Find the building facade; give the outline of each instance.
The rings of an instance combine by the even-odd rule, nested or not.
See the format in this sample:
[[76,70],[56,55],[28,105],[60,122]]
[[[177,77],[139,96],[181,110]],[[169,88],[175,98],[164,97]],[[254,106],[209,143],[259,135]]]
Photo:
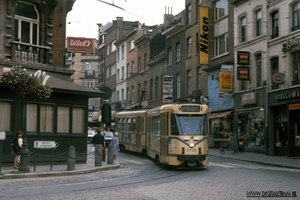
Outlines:
[[[3,143],[3,148],[4,162],[12,161],[11,155],[11,141],[18,129],[24,131],[24,145],[27,143],[29,151],[33,152],[35,148],[34,141],[44,141],[55,140],[59,145],[53,152],[63,155],[55,158],[55,160],[65,160],[63,153],[67,152],[70,146],[74,146],[76,150],[84,153],[75,158],[79,161],[86,161],[86,150],[87,132],[88,98],[93,97],[101,97],[103,93],[77,85],[73,83],[71,77],[74,71],[66,68],[65,61],[66,49],[65,45],[66,35],[66,18],[67,14],[72,8],[75,0],[57,1],[31,1],[2,0],[0,3],[0,11],[2,14],[0,18],[1,35],[6,36],[0,38],[0,73],[2,74],[17,67],[21,68],[25,74],[35,76],[39,78],[41,82],[39,84],[35,83],[35,87],[43,87],[41,83],[45,83],[49,84],[52,90],[51,97],[44,99],[32,98],[32,93],[27,93],[29,95],[20,95],[10,88],[8,84],[4,83],[0,83],[0,101],[1,119],[5,119],[0,122],[0,130],[6,132],[6,139]],[[37,149],[36,154],[50,155],[50,151]],[[37,157],[37,160],[48,160],[47,156]],[[29,92],[32,85],[29,84],[23,89]],[[27,84],[24,80],[23,84]]]

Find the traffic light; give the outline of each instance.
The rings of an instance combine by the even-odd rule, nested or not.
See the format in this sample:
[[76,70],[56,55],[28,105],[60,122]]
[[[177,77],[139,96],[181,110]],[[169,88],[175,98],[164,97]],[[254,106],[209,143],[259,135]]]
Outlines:
[[111,106],[108,104],[106,103],[102,105],[101,108],[102,122],[106,124],[110,124],[111,122]]

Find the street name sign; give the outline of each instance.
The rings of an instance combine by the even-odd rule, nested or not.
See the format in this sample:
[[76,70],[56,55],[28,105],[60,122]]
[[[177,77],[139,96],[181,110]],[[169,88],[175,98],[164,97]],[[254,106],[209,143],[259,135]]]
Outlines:
[[54,149],[58,147],[59,145],[57,142],[53,141],[34,141],[34,148],[41,149]]

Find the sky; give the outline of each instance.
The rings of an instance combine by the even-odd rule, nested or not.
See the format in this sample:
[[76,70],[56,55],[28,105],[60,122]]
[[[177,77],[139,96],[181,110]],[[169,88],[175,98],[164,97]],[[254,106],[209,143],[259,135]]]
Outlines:
[[101,0],[106,2],[111,3],[124,9],[124,10],[115,7],[101,2],[97,0],[76,0],[71,11],[67,14],[67,37],[76,37],[97,38],[98,26],[96,25],[100,23],[103,25],[116,19],[116,17],[123,17],[123,21],[138,21],[142,24],[145,23],[145,25],[158,25],[163,23],[163,15],[167,13],[175,15],[181,12],[185,7],[185,0]]

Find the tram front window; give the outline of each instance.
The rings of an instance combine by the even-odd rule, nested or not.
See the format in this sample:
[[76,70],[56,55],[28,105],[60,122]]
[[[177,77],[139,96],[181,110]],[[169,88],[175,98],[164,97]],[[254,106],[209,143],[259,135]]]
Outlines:
[[205,126],[205,122],[206,116],[204,115],[189,116],[187,115],[175,115],[174,118],[174,120],[172,120],[172,126],[176,126],[176,130],[175,128],[171,128],[176,131],[172,131],[174,135],[200,135],[207,134],[207,129]]

